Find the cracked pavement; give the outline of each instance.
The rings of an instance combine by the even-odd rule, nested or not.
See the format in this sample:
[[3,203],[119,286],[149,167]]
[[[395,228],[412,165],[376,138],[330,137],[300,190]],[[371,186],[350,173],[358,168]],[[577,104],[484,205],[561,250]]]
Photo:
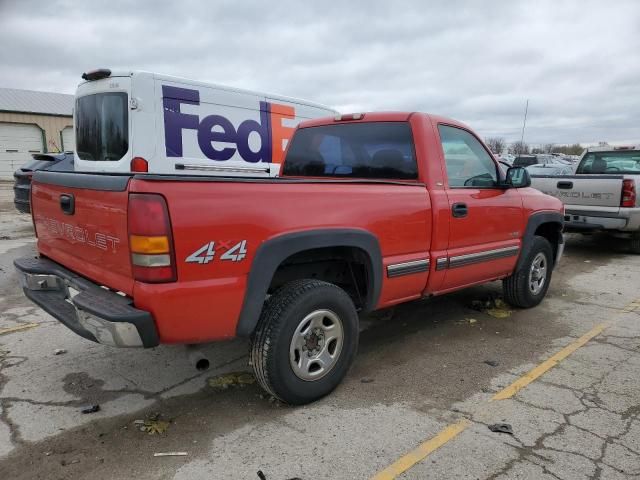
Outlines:
[[[554,276],[548,298],[539,307],[498,319],[472,308],[473,301],[500,294],[498,282],[431,300],[414,302],[362,319],[361,345],[356,362],[345,381],[332,395],[310,406],[291,408],[272,401],[255,385],[218,390],[208,386],[208,379],[228,372],[249,371],[246,342],[241,340],[206,346],[213,368],[200,373],[191,366],[181,346],[164,346],[151,350],[120,350],[97,345],[79,338],[22,297],[12,265],[14,258],[34,252],[30,218],[13,212],[8,184],[1,184],[0,197],[0,330],[33,323],[38,326],[0,335],[0,479],[257,479],[256,471],[263,470],[268,480],[301,479],[367,479],[453,422],[467,417],[472,425],[398,478],[408,479],[640,479],[640,308],[625,313],[621,309],[640,297],[640,257],[627,254],[623,243],[609,238],[569,236],[564,260]],[[509,399],[490,402],[493,395],[599,323],[615,318],[616,323]],[[166,433],[151,435],[140,431],[134,421],[157,416],[169,423]],[[487,424],[510,423],[514,435],[490,432]],[[187,457],[153,458],[153,452],[186,451]],[[98,403],[101,411],[82,415],[81,408]]]

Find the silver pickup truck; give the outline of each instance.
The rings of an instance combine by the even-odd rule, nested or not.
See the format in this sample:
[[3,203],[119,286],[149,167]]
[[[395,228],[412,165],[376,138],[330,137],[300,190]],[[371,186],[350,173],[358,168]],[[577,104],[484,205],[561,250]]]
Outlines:
[[565,205],[565,231],[582,232],[604,231],[618,234],[629,239],[631,250],[640,255],[640,198],[637,194],[637,187],[640,182],[640,145],[627,147],[613,147],[609,146],[589,148],[584,152],[574,175],[564,176],[532,175],[532,186],[545,193],[559,198]]

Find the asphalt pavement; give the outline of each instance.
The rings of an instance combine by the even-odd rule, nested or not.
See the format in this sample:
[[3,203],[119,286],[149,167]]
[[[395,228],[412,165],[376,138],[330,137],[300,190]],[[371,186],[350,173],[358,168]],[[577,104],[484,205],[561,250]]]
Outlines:
[[[213,368],[201,373],[192,367],[182,346],[162,346],[153,350],[115,349],[82,340],[22,296],[12,264],[14,258],[35,253],[31,219],[12,210],[10,185],[0,183],[0,479],[257,479],[260,470],[267,480],[304,479],[627,479],[640,477],[640,256],[629,255],[623,242],[605,237],[568,236],[566,255],[553,278],[547,299],[535,309],[511,311],[501,303],[499,282],[436,298],[413,302],[363,318],[359,355],[345,381],[333,394],[309,406],[295,408],[280,404],[260,390],[250,377],[246,341],[240,340],[206,346]],[[187,453],[156,458],[156,453]],[[99,411],[81,413],[96,404]]]

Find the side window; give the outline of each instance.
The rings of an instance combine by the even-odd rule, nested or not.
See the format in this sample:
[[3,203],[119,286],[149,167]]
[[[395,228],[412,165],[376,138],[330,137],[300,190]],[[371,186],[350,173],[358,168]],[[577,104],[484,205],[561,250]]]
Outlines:
[[449,187],[494,187],[497,183],[497,168],[494,161],[476,138],[467,131],[454,127],[443,125],[438,126],[445,159],[448,178]]

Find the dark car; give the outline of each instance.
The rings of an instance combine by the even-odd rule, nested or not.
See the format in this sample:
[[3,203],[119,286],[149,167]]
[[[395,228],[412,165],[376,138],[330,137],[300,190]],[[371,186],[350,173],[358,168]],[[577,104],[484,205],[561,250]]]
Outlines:
[[61,171],[73,171],[73,152],[66,152],[62,153],[42,154],[32,154],[33,159],[14,172],[14,203],[17,210],[23,213],[30,213],[30,198],[31,180],[34,172],[38,170]]
[[513,166],[524,167],[528,167],[533,165],[546,166],[556,166],[558,167],[563,166],[572,165],[572,161],[565,160],[556,156],[545,154],[536,154],[534,155],[520,155],[516,157],[513,163]]
[[537,164],[539,163],[537,157],[534,155],[520,155],[515,158],[515,159],[513,163],[513,166],[522,167],[527,167],[531,165]]

